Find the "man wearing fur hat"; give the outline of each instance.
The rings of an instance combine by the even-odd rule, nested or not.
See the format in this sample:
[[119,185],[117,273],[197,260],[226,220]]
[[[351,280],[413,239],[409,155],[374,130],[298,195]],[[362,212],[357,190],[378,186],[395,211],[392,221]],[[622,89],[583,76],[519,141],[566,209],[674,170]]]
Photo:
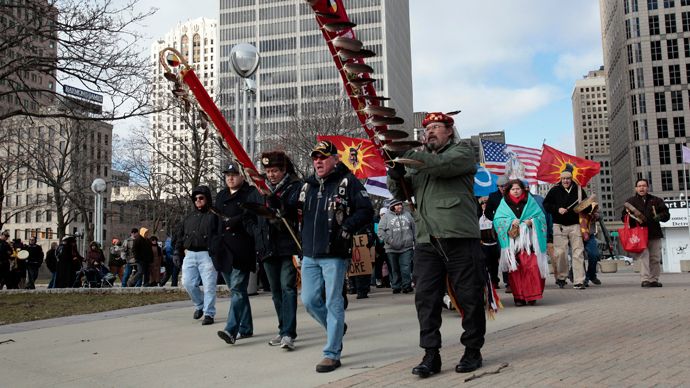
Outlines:
[[[202,325],[214,324],[216,292],[217,273],[214,267],[211,256],[211,245],[218,230],[218,217],[210,211],[212,204],[212,195],[209,186],[198,186],[192,192],[193,210],[187,214],[177,232],[173,257],[173,261],[178,268],[181,264],[183,284],[191,299],[195,308],[193,315],[193,319],[200,319],[203,315]],[[203,294],[199,287],[200,279],[203,285]],[[152,254],[150,243],[147,251]]]
[[398,294],[402,292],[407,294],[413,292],[411,281],[411,268],[413,253],[415,233],[415,224],[412,216],[404,207],[402,201],[398,200],[393,200],[389,206],[389,210],[382,218],[378,227],[378,236],[384,242],[384,246],[391,265],[391,285],[393,294]]
[[263,152],[260,159],[270,192],[266,199],[268,207],[274,210],[279,217],[267,220],[260,219],[261,230],[268,235],[268,239],[262,239],[256,244],[265,244],[259,250],[263,252],[261,259],[270,285],[274,307],[278,318],[278,334],[267,343],[272,346],[278,346],[286,350],[293,350],[296,336],[297,282],[297,271],[293,263],[293,256],[300,253],[298,246],[298,204],[299,195],[302,182],[297,176],[292,161],[283,151]]
[[572,171],[565,169],[560,176],[560,182],[549,190],[543,204],[546,211],[551,215],[553,220],[554,266],[554,275],[556,279],[556,283],[560,288],[564,288],[569,270],[567,257],[569,244],[572,251],[573,289],[585,289],[584,252],[584,246],[579,221],[579,215],[573,210],[579,202],[587,198],[587,194],[573,179]]
[[447,278],[464,313],[462,324],[464,331],[460,341],[465,347],[464,354],[455,368],[457,373],[467,373],[480,368],[482,364],[481,350],[486,330],[486,319],[484,309],[484,294],[486,270],[480,243],[480,233],[476,212],[477,207],[473,189],[476,164],[472,148],[465,144],[455,142],[454,119],[446,114],[435,112],[427,115],[422,124],[425,128],[425,146],[422,152],[408,151],[402,157],[422,162],[420,166],[407,169],[399,163],[388,171],[388,187],[397,199],[404,199],[405,192],[400,184],[406,184],[416,200],[416,241],[414,257],[414,269],[416,284],[415,301],[420,329],[420,346],[426,350],[421,363],[412,370],[413,374],[424,378],[441,371],[440,348],[442,344],[440,329],[443,298]]

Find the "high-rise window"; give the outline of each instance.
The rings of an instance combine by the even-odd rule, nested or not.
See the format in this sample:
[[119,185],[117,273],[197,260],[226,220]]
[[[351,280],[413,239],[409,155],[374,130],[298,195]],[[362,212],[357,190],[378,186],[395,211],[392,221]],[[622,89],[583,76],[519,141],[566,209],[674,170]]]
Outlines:
[[664,85],[663,68],[662,66],[654,66],[656,67],[652,67],[653,80],[653,84],[655,87]]
[[666,112],[666,104],[665,93],[663,92],[656,92],[654,93],[655,99],[655,111],[658,112]]
[[673,189],[673,181],[672,172],[670,171],[661,171],[661,178],[662,190],[665,191],[672,191]]
[[650,44],[651,57],[652,61],[655,61],[662,60],[662,56],[661,41],[651,41]]
[[680,66],[679,64],[669,65],[669,81],[671,85],[677,85],[681,83],[681,75]]
[[633,62],[633,54],[632,45],[627,45],[627,50],[628,64],[632,64]]
[[675,4],[674,0],[664,0],[664,8],[672,8],[676,5]]
[[674,117],[673,120],[674,133],[674,137],[678,138],[682,138],[686,136],[685,133],[685,126],[684,117]]
[[678,48],[677,39],[671,39],[666,41],[667,45],[667,58],[670,59],[677,59],[679,56]]
[[671,164],[670,144],[659,144],[658,148],[659,150],[659,160],[661,165],[666,165]]
[[656,0],[647,0],[647,9],[650,10],[654,10],[658,9],[658,1]]
[[681,12],[682,28],[683,32],[687,32],[690,31],[690,12],[685,11],[687,12]]
[[668,138],[668,126],[667,119],[665,118],[657,118],[657,134],[659,139],[663,139]]
[[673,13],[664,15],[665,17],[665,32],[666,34],[675,33],[677,32],[675,15],[676,14]]
[[671,97],[672,111],[682,111],[683,109],[683,95],[681,90],[677,90],[675,91],[671,91]]
[[649,35],[659,35],[660,33],[659,16],[657,15],[651,15],[653,16],[649,16]]
[[[681,190],[685,190],[686,182],[690,184],[690,170],[682,171],[684,170],[677,170],[677,174],[679,183],[679,189]],[[675,145],[678,146],[679,148],[679,145]]]
[[629,72],[629,85],[631,90],[635,89],[635,74],[634,69],[630,69]]
[[688,38],[684,38],[684,54],[686,58],[690,58],[690,39]]

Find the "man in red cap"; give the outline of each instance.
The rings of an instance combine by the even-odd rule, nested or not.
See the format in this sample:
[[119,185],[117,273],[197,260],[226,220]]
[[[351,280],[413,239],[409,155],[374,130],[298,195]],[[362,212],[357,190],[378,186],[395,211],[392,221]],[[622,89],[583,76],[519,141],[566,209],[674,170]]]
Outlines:
[[426,350],[421,363],[413,369],[412,373],[423,378],[441,372],[441,358],[439,352],[442,340],[440,331],[442,304],[447,278],[454,291],[460,307],[464,312],[462,323],[464,330],[461,339],[465,352],[456,367],[456,372],[465,373],[478,369],[482,364],[481,350],[487,325],[484,310],[484,289],[486,270],[480,243],[480,231],[476,216],[476,205],[473,189],[476,164],[472,147],[455,141],[454,120],[446,114],[438,112],[428,114],[422,124],[425,128],[425,149],[421,152],[409,150],[402,156],[422,163],[406,172],[404,165],[398,164],[388,170],[388,187],[397,199],[404,199],[405,191],[400,184],[406,185],[416,200],[417,209],[416,240],[414,259],[416,284],[415,301],[420,329],[420,346]]

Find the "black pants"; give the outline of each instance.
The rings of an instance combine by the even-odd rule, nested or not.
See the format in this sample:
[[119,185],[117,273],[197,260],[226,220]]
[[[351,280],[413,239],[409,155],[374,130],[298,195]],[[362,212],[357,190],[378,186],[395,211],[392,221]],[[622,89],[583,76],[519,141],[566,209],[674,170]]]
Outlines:
[[484,291],[485,265],[479,239],[464,239],[458,238],[437,240],[432,238],[432,243],[423,243],[416,246],[414,259],[415,265],[414,270],[416,282],[415,301],[420,327],[420,347],[427,349],[440,348],[442,343],[440,329],[442,321],[441,315],[446,279],[448,277],[458,299],[458,303],[465,313],[462,322],[464,331],[461,337],[461,342],[466,348],[481,349],[484,343],[484,337],[486,330],[486,320],[484,308]]

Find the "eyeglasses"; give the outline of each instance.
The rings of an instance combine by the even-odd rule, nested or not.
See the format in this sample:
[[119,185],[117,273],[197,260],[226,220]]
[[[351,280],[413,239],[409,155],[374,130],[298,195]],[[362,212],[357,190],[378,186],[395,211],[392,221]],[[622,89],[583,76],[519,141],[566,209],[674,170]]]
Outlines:
[[311,157],[313,161],[320,160],[325,160],[329,158],[331,156],[327,156],[322,154],[312,155]]
[[440,128],[444,128],[447,127],[443,124],[431,124],[433,125],[429,125],[424,129],[427,131],[436,129]]
[[195,201],[206,200],[206,197],[204,196],[196,196],[194,199]]

